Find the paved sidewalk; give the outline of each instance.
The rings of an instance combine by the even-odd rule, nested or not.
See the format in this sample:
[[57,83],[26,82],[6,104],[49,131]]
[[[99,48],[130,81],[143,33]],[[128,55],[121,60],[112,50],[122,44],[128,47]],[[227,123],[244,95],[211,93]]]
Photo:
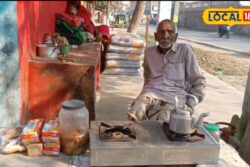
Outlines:
[[[141,91],[143,83],[143,76],[111,75],[101,75],[101,90],[97,94],[96,112],[97,120],[127,120],[127,115],[128,107],[132,101]],[[210,112],[211,115],[205,119],[205,121],[212,122],[223,121],[228,122],[233,114],[241,114],[241,108],[243,100],[243,95],[231,86],[221,81],[217,78],[207,73],[205,73],[207,80],[208,87],[207,91],[207,95],[204,101],[197,108],[197,112]],[[20,154],[0,155],[0,167],[64,167],[89,167],[90,165],[89,152],[87,155],[75,156],[66,156],[62,154],[60,157],[40,157],[36,158],[28,157],[25,152],[24,154]],[[220,154],[224,159],[220,159],[220,163],[227,164],[227,167],[248,167],[248,165],[239,157],[237,152],[228,145],[221,141],[221,147],[223,147]],[[216,167],[222,167],[221,165]]]
[[[141,76],[110,75],[102,75],[101,80],[102,87],[99,93],[99,100],[96,105],[97,117],[98,120],[123,120],[127,119],[127,115],[128,108],[131,103],[139,94],[142,88],[143,84],[143,77]],[[230,85],[220,80],[216,77],[208,73],[204,72],[204,74],[207,80],[207,91],[206,96],[203,102],[196,107],[196,111],[199,113],[206,112],[210,112],[210,116],[204,119],[209,122],[217,122],[221,121],[226,122],[230,122],[231,118],[234,114],[241,116],[242,109],[241,109],[243,102],[244,94],[243,94]]]
[[[109,75],[101,75],[101,90],[97,93],[96,114],[97,120],[126,120],[128,108],[131,103],[141,91],[143,83],[143,77],[141,76]],[[210,112],[210,116],[204,119],[208,122],[219,122],[217,121],[229,122],[233,114],[241,115],[241,111],[244,93],[238,91],[228,84],[220,80],[216,77],[204,72],[207,79],[207,94],[203,102],[196,107],[196,112]],[[4,155],[0,154],[0,167],[90,167],[89,154],[80,156],[66,156],[62,154],[60,157],[42,157],[36,158],[28,157],[25,152],[24,154],[16,154]],[[220,160],[227,164],[227,167],[245,167],[249,166],[239,157],[237,152],[223,142],[221,142],[222,149],[220,153],[224,158],[224,160],[220,159]]]
[[62,154],[58,157],[45,157],[47,156],[39,157],[29,157],[25,154],[27,153],[20,154],[16,153],[17,154],[12,154],[4,155],[0,154],[0,167],[89,167],[90,162],[89,161],[89,156],[67,156],[63,154]]

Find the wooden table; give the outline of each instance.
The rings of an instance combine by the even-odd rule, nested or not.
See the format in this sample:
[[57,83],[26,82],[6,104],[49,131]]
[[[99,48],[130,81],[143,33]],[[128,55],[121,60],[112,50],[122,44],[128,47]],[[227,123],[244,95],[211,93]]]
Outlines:
[[90,115],[90,120],[95,120],[95,105],[96,91],[97,79],[101,80],[100,79],[100,55],[101,43],[97,42],[93,43],[86,43],[74,49],[70,52],[69,57],[74,57],[75,61],[71,62],[63,62],[56,58],[51,58],[31,57],[29,62],[28,87],[28,111],[26,115],[26,120],[37,118],[51,119],[52,118],[57,117],[62,105],[63,101],[74,98],[84,100],[89,111]]

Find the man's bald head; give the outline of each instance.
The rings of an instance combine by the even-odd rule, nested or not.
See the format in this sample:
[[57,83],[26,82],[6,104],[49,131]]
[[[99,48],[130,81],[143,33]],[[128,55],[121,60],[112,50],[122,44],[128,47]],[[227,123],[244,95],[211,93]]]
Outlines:
[[158,24],[157,31],[159,31],[159,27],[163,24],[167,23],[171,25],[173,30],[176,31],[173,33],[177,33],[177,30],[175,25],[172,21],[168,19],[165,19],[163,20]]
[[163,20],[158,24],[157,31],[158,32],[154,33],[155,39],[159,44],[160,47],[163,52],[165,52],[171,48],[174,42],[176,42],[178,35],[178,33],[176,33],[176,27],[174,23],[170,20],[168,19],[164,19],[166,20]]

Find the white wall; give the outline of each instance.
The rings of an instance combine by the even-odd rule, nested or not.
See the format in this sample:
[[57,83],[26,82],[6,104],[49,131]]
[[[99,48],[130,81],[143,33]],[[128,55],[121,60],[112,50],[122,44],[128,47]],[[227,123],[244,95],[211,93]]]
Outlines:
[[171,15],[172,1],[160,1],[160,5],[159,18],[159,22],[162,20],[167,19],[171,19]]

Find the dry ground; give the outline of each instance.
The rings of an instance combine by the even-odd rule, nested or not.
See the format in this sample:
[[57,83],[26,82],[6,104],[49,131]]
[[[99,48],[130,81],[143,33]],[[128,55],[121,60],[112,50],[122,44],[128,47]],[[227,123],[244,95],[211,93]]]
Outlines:
[[244,93],[249,69],[250,57],[250,55],[243,55],[243,54],[231,51],[227,51],[222,49],[218,49],[213,47],[203,45],[183,40],[179,40],[179,42],[183,42],[189,43],[193,46],[195,54],[200,65],[202,69],[203,69],[209,73],[214,75],[225,82],[229,83],[231,85],[243,93]]
[[201,67],[203,69],[209,73],[215,75],[220,79],[228,83],[240,91],[244,91],[245,89],[246,83],[249,67],[249,62],[245,60],[240,59],[233,54],[222,54],[211,51],[209,51],[203,50],[197,47],[193,47],[196,54],[196,56]]

